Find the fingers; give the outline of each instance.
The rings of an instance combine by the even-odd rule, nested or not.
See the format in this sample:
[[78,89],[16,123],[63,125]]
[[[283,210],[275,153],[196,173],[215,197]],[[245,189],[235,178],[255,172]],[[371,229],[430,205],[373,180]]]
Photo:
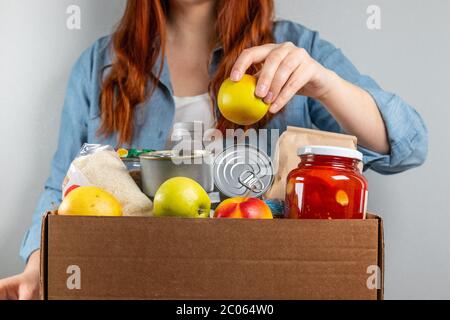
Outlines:
[[232,81],[240,81],[245,73],[251,65],[258,63],[264,62],[263,67],[258,74],[258,80],[255,95],[263,99],[267,103],[271,104],[270,112],[275,113],[282,109],[314,76],[315,69],[313,61],[305,49],[296,47],[293,43],[288,42],[281,44],[269,44],[244,50],[236,61],[231,73],[230,77]]
[[283,59],[275,71],[272,77],[269,85],[270,87],[269,94],[259,97],[262,97],[266,103],[270,103],[274,102],[277,98],[281,90],[285,85],[293,74],[306,59],[307,57],[301,49],[295,48],[294,50],[290,50],[288,55]]
[[312,65],[302,65],[293,73],[287,82],[282,88],[280,93],[276,99],[272,104],[270,110],[271,113],[276,113],[280,111],[297,93],[297,92],[307,84],[313,76],[314,72]]
[[260,46],[251,48],[243,50],[241,54],[236,61],[232,69],[231,76],[230,75],[231,80],[236,82],[241,80],[243,76],[251,65],[258,63],[263,62],[269,54],[276,46],[275,44],[268,44]]
[[17,300],[18,298],[18,294],[19,282],[17,276],[9,278],[1,280],[0,281],[0,300]]
[[29,274],[24,272],[24,273],[8,278],[0,280],[0,300],[33,300],[39,298],[39,277],[34,274]]
[[[286,68],[286,59],[290,54],[293,48],[294,48],[293,44],[283,44],[278,47],[270,52],[264,61],[264,65],[260,73],[255,93],[259,98],[264,98],[270,94],[271,95],[274,93],[269,91],[275,75],[281,67]],[[290,74],[295,70],[298,65],[291,67],[287,72],[289,73],[286,79],[287,80]]]

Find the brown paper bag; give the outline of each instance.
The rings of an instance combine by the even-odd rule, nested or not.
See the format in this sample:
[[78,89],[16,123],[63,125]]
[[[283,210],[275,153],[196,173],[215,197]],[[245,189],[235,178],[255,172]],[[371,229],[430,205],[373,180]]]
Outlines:
[[302,147],[314,145],[319,146],[327,146],[344,147],[353,149],[357,149],[357,138],[349,135],[333,133],[323,131],[292,127],[288,127],[286,131],[281,135],[277,143],[273,160],[275,171],[276,172],[273,185],[265,195],[265,199],[278,200],[285,200],[285,194],[286,180],[289,173],[298,166],[300,160],[297,154],[298,149]]

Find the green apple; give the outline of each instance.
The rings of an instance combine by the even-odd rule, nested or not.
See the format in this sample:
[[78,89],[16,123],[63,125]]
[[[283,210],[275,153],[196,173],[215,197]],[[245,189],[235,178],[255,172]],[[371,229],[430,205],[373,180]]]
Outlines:
[[211,201],[206,191],[195,181],[191,179],[183,177],[176,177],[168,180],[159,187],[154,199],[154,216],[159,217],[175,217],[198,218],[208,218],[210,215]]

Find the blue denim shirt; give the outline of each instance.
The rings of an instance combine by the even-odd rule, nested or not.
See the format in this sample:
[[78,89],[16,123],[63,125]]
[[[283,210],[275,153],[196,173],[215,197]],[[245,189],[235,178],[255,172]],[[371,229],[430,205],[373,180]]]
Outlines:
[[[21,257],[26,261],[30,254],[40,247],[41,221],[42,214],[61,203],[61,184],[70,164],[84,143],[95,143],[116,145],[116,135],[106,138],[100,137],[96,134],[100,124],[99,99],[101,81],[111,64],[110,36],[100,39],[84,52],[74,66],[70,77],[62,115],[58,146],[51,165],[51,173],[33,216],[31,228],[26,232],[21,249]],[[369,168],[383,174],[394,174],[421,165],[425,160],[427,153],[427,131],[423,121],[417,112],[399,97],[383,90],[370,77],[361,75],[349,60],[332,44],[319,38],[319,34],[298,24],[287,21],[277,21],[274,28],[274,36],[277,43],[291,41],[299,47],[305,48],[313,58],[329,69],[333,70],[343,78],[366,90],[375,99],[386,125],[391,148],[390,155],[382,155],[360,147],[364,155],[365,170]],[[164,64],[159,85],[149,100],[140,108],[135,117],[135,134],[132,146],[137,148],[164,149],[173,122],[174,108],[173,91],[167,64]],[[285,108],[284,112],[278,114],[266,125],[267,129],[279,129],[281,133],[289,126],[312,128],[335,132],[344,132],[326,109],[318,101],[302,96],[296,96]],[[209,73],[213,75],[223,52],[218,47],[213,53]]]

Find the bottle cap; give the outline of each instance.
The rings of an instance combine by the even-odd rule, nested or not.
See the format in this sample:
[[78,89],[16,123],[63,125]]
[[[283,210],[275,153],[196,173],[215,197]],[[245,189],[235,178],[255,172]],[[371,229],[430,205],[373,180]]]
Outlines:
[[362,153],[356,150],[348,148],[337,147],[325,146],[306,146],[298,149],[298,156],[307,155],[320,155],[329,156],[344,157],[358,160],[362,161],[363,157]]

